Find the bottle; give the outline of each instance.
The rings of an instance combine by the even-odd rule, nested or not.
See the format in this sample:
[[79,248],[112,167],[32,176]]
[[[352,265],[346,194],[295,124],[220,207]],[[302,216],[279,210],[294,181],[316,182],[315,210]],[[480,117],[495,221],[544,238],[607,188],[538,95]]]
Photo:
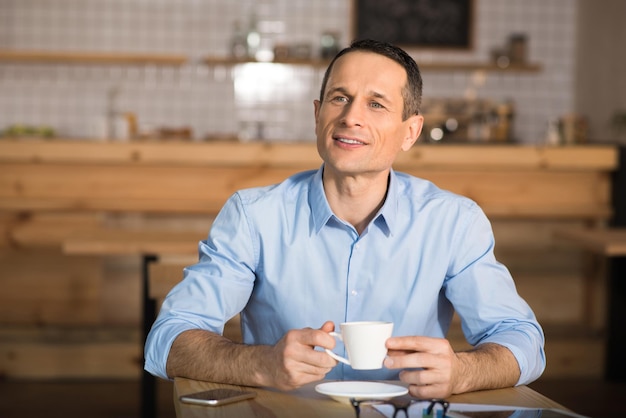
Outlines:
[[546,145],[554,146],[559,145],[561,141],[559,129],[559,119],[548,119],[548,124],[546,132],[544,141]]
[[527,54],[527,38],[525,34],[512,34],[509,39],[509,58],[511,63],[516,64],[522,64],[526,62]]
[[511,127],[513,116],[513,109],[511,103],[502,103],[496,106],[494,113],[493,140],[500,142],[506,142],[510,140],[511,132]]
[[247,52],[248,58],[255,59],[260,46],[261,37],[259,32],[257,28],[257,21],[256,14],[252,13],[250,17],[246,38]]
[[331,59],[339,52],[338,36],[335,32],[327,31],[322,34],[320,41],[321,46],[320,53],[321,58],[326,60]]
[[248,54],[248,47],[246,34],[243,30],[240,22],[236,20],[233,24],[233,31],[231,41],[231,53],[232,57],[239,59],[245,58]]

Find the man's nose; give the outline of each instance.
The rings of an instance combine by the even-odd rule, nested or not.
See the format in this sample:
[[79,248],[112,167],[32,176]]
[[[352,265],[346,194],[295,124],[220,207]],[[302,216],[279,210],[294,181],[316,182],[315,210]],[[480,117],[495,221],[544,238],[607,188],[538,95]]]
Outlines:
[[353,101],[344,107],[342,116],[341,121],[345,126],[363,126],[364,116],[364,110],[363,104],[359,104],[357,101]]

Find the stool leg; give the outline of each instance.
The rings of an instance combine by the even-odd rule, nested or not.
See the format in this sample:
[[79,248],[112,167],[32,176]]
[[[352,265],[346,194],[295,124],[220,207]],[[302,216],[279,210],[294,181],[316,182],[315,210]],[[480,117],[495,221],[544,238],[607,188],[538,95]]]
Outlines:
[[608,307],[607,346],[607,351],[605,371],[607,380],[621,382],[626,382],[626,271],[626,257],[613,257],[609,262]]
[[[605,375],[608,380],[626,382],[626,256],[620,256],[609,259],[609,277],[607,301],[608,308],[607,329],[607,341]],[[619,153],[618,169],[612,175],[612,196],[614,215],[611,225],[617,227],[626,227],[626,146],[620,146]]]
[[[145,345],[146,338],[156,317],[156,301],[150,298],[149,285],[149,267],[150,263],[157,261],[158,257],[154,255],[144,255],[142,262],[142,305],[143,309],[142,316],[142,334],[143,342],[142,346]],[[145,358],[142,355],[141,374],[141,416],[144,418],[152,418],[156,417],[157,410],[156,403],[156,378],[144,369]]]

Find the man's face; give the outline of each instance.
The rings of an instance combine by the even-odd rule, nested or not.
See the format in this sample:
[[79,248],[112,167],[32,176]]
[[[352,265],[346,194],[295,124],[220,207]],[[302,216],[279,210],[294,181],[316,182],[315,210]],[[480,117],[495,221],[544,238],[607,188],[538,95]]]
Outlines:
[[315,120],[318,152],[326,164],[325,169],[330,171],[329,175],[341,175],[354,176],[362,174],[376,175],[388,171],[400,150],[408,150],[416,140],[422,128],[423,116],[414,115],[405,121],[402,120],[403,104],[402,92],[407,80],[406,72],[402,66],[389,58],[370,52],[355,51],[342,56],[335,63],[330,74],[322,102],[315,100]]

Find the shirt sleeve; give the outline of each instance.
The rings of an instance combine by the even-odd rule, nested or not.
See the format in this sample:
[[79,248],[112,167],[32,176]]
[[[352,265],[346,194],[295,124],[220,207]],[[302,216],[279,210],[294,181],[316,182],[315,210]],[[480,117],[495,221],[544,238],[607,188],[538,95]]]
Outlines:
[[221,334],[225,323],[244,308],[251,294],[255,278],[253,265],[256,261],[254,246],[246,216],[238,194],[234,194],[227,202],[216,218],[207,239],[199,243],[199,262],[184,269],[183,280],[170,291],[164,301],[158,316],[147,338],[145,346],[145,370],[156,376],[167,379],[166,366],[170,349],[177,336],[185,331],[193,329],[202,329]]
[[462,328],[467,341],[474,346],[483,343],[495,343],[508,348],[516,358],[521,372],[517,385],[527,384],[537,379],[545,369],[544,336],[543,331],[530,307],[517,292],[513,279],[507,268],[496,260],[493,252],[495,243],[490,223],[478,206],[473,206],[474,213],[465,226],[459,229],[456,239],[454,260],[451,261],[445,286],[446,296],[453,305],[461,320]]

